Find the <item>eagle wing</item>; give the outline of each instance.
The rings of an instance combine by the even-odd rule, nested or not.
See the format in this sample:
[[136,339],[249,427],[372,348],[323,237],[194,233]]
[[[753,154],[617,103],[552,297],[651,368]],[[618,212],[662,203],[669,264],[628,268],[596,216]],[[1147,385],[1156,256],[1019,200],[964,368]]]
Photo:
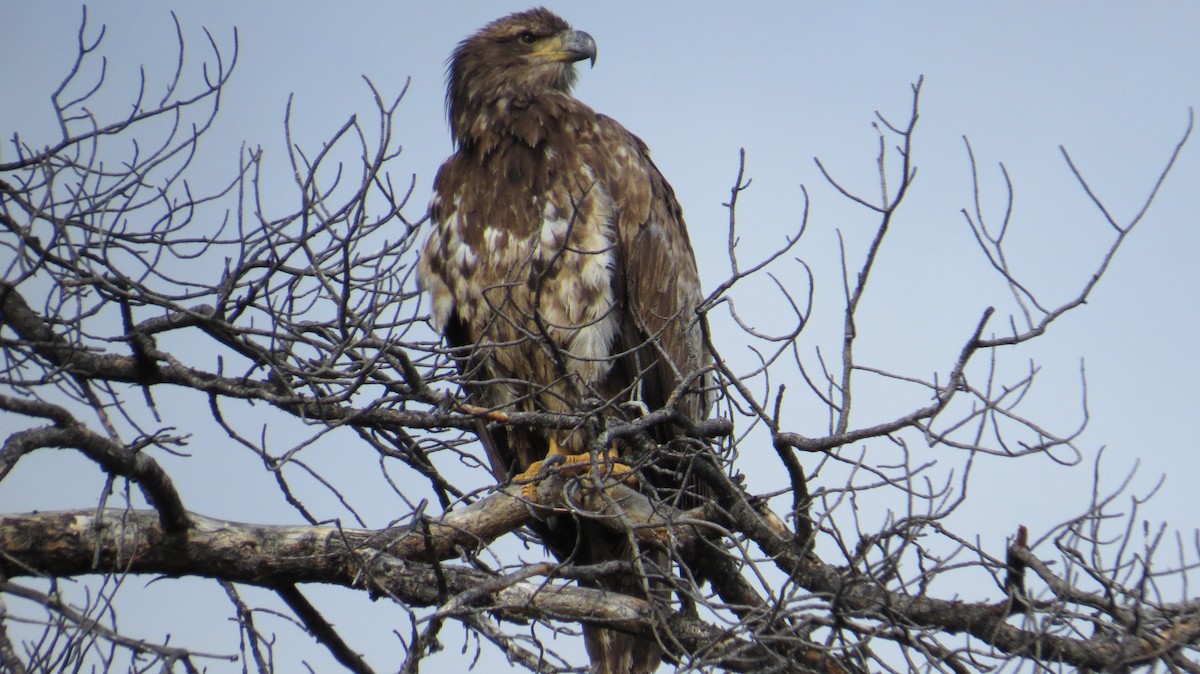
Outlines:
[[637,366],[642,375],[640,399],[651,409],[661,408],[680,385],[690,378],[690,390],[680,398],[681,413],[697,421],[707,412],[708,403],[697,374],[712,361],[704,347],[700,320],[695,311],[702,300],[701,286],[694,253],[675,193],[650,157],[649,149],[641,139],[607,116],[597,115],[598,162],[606,168],[599,174],[617,206],[617,227],[620,243],[617,271],[622,280],[625,307],[622,332],[624,352],[632,349],[639,354]]

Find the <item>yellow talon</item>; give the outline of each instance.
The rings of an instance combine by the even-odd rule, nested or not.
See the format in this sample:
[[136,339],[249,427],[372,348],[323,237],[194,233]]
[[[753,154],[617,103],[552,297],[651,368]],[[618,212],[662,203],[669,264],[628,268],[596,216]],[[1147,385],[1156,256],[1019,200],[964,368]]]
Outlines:
[[566,463],[573,457],[564,453],[555,438],[551,437],[549,443],[546,458],[538,461],[532,462],[526,470],[514,477],[517,481],[526,481],[522,486],[522,497],[529,501],[536,502],[536,492],[538,483],[544,464],[548,461],[553,463],[558,462]]
[[[538,483],[547,464],[557,467],[561,470],[586,464],[592,465],[591,453],[567,454],[552,436],[549,441],[546,458],[532,463],[527,469],[515,477],[516,480],[525,482],[522,486],[522,497],[531,502],[537,502],[536,495]],[[609,447],[599,459],[607,470],[603,476],[633,473],[633,469],[619,462],[619,454],[615,447]],[[631,475],[622,480],[632,486],[636,483],[636,476]]]

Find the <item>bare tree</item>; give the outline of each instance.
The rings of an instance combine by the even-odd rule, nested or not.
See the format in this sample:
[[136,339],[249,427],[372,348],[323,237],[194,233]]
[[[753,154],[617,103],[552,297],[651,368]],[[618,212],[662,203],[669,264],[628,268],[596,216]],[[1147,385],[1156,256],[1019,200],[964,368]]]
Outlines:
[[[818,279],[790,254],[809,224],[806,206],[793,235],[767,259],[744,261],[738,249],[738,199],[747,187],[744,157],[728,199],[730,274],[704,302],[712,350],[749,343],[761,361],[747,372],[717,360],[722,403],[715,418],[686,429],[689,441],[654,449],[641,471],[686,457],[711,498],[686,511],[603,474],[550,473],[537,486],[537,507],[523,499],[521,485],[494,483],[476,439],[486,424],[554,426],[560,417],[464,407],[452,359],[430,328],[412,273],[426,199],[388,169],[400,151],[392,124],[400,99],[374,90],[374,117],[354,116],[318,149],[289,141],[292,194],[270,196],[262,152],[248,147],[224,184],[211,185],[189,171],[238,56],[210,35],[201,86],[189,87],[180,26],[178,68],[164,91],[144,85],[124,118],[100,119],[88,106],[106,82],[82,80],[102,41],[83,23],[75,65],[52,96],[60,135],[49,143],[13,137],[14,159],[0,164],[0,341],[3,347],[0,406],[14,421],[0,450],[0,489],[23,459],[57,448],[88,458],[103,475],[99,503],[81,497],[77,510],[0,515],[0,659],[3,671],[196,671],[228,661],[245,671],[272,672],[284,639],[308,634],[350,671],[417,670],[457,624],[480,654],[490,644],[516,667],[539,672],[581,671],[581,658],[558,647],[584,623],[603,624],[660,639],[669,664],[686,671],[981,671],[995,669],[1199,671],[1200,603],[1186,585],[1200,556],[1195,540],[1153,528],[1136,544],[1137,511],[1114,515],[1122,490],[1096,491],[1089,508],[1042,532],[1018,530],[1000,550],[947,522],[964,501],[975,461],[1070,451],[1080,429],[1045,426],[1027,401],[1037,367],[1006,380],[1002,349],[1032,342],[1085,302],[1130,233],[1139,225],[1192,132],[1190,120],[1135,217],[1116,220],[1064,149],[1063,158],[1107,228],[1108,249],[1068,302],[1050,304],[1020,277],[1005,245],[1012,209],[988,212],[970,144],[975,195],[962,217],[1018,309],[1009,317],[985,307],[937,374],[889,372],[862,365],[855,355],[861,334],[884,327],[859,324],[860,301],[878,281],[877,261],[917,173],[914,143],[922,82],[913,85],[911,110],[879,117],[879,194],[860,195],[820,165],[833,188],[878,219],[860,257],[844,247],[842,279]],[[119,595],[133,578],[198,578],[225,597],[237,630],[227,642],[182,643],[123,631]],[[588,518],[667,552],[677,562],[670,571],[638,563],[560,564],[543,555],[527,524],[547,516]],[[248,453],[275,491],[259,497],[289,504],[291,524],[268,524],[251,508],[237,522],[206,516],[177,483],[191,471],[225,472],[220,446]],[[780,269],[778,304],[794,318],[783,334],[765,334],[740,321],[735,302],[738,284]],[[806,332],[817,282],[845,285],[840,353],[811,356]],[[395,642],[370,653],[330,612],[363,610],[373,599],[393,607]],[[854,394],[881,381],[898,383],[924,401],[884,422],[859,425]],[[741,453],[770,446],[789,479],[787,489],[763,494],[739,470]],[[648,601],[575,585],[611,574],[652,574],[673,594]],[[647,427],[680,419],[666,408],[623,423],[597,418],[597,443],[620,437],[645,444]],[[829,418],[823,435],[801,434],[786,413],[797,397]],[[366,486],[397,509],[388,525],[372,527],[358,509]],[[881,526],[865,527],[855,503],[868,497],[890,504]],[[340,609],[309,598],[315,583],[341,587]],[[280,615],[297,627],[278,636],[259,625]],[[342,461],[373,465],[369,475],[336,469]],[[974,599],[944,589],[962,581],[975,587]],[[280,608],[265,608],[256,587],[273,593]]]

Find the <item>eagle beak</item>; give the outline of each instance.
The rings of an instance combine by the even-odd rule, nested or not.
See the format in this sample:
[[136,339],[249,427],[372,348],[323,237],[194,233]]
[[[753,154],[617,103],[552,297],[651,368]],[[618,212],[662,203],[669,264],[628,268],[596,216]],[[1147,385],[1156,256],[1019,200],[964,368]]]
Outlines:
[[562,36],[562,49],[565,53],[566,59],[572,62],[588,59],[591,67],[595,64],[597,53],[596,43],[591,35],[584,31],[568,30]]
[[535,59],[556,62],[562,62],[573,63],[587,58],[594,67],[597,51],[595,42],[591,35],[583,31],[567,30],[546,41],[543,47],[530,55]]

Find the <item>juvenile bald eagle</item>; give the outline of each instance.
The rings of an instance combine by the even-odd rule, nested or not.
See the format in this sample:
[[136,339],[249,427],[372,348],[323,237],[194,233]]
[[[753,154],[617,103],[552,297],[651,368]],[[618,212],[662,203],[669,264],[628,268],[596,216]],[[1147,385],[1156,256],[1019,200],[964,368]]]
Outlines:
[[[695,311],[702,298],[696,264],[677,199],[640,140],[611,118],[597,113],[571,95],[576,62],[596,57],[595,41],[543,7],[497,19],[460,43],[449,60],[447,108],[456,151],[439,167],[431,207],[432,231],[423,249],[418,276],[432,299],[433,320],[458,354],[460,373],[472,404],[507,411],[578,412],[586,408],[608,417],[628,416],[632,407],[660,409],[679,388],[678,411],[695,420],[707,413],[700,374],[709,363]],[[512,427],[493,429],[485,440],[496,477],[504,481],[525,471],[552,451],[575,454],[586,452],[583,428],[548,431]],[[593,525],[555,518],[538,529],[547,547],[560,558],[583,564],[630,556],[626,540]],[[584,633],[595,672],[650,672],[662,658],[655,642],[592,626]],[[645,596],[640,581],[631,579],[602,583],[606,589]],[[672,429],[659,428],[658,442],[668,441]]]

